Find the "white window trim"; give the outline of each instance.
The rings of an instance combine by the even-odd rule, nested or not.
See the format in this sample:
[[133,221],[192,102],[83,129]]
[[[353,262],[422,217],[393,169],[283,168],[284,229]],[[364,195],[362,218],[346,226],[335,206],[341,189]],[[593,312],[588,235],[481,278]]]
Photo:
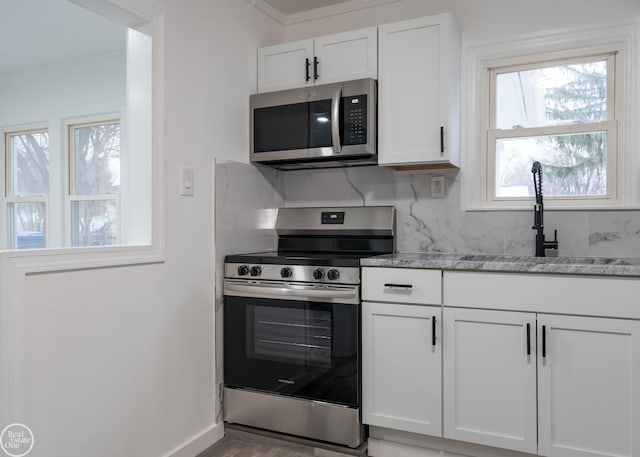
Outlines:
[[51,136],[47,123],[39,122],[35,123],[14,125],[0,129],[0,134],[2,138],[0,140],[0,175],[3,183],[2,190],[0,194],[0,206],[2,213],[0,217],[0,246],[9,248],[9,233],[8,206],[12,203],[32,203],[45,202],[45,246],[50,246],[50,201],[51,189],[49,189],[49,194],[45,196],[22,197],[18,197],[10,195],[11,180],[8,175],[11,158],[8,153],[6,141],[7,135],[36,132],[42,132],[46,131],[49,135],[49,152],[50,150]]
[[141,30],[150,35],[153,41],[152,54],[152,88],[152,122],[151,199],[151,243],[144,245],[125,245],[98,247],[82,247],[27,250],[0,251],[0,255],[25,274],[32,274],[59,271],[164,262],[164,87],[164,12],[155,5],[144,0],[119,0],[115,2],[108,0],[71,0],[75,3],[105,16],[128,27]]
[[[486,210],[529,210],[534,198],[529,201],[507,199],[489,200],[487,193],[486,171],[488,122],[490,118],[488,107],[490,69],[504,62],[514,65],[531,61],[531,56],[544,56],[551,60],[570,54],[575,56],[576,50],[589,48],[591,55],[598,50],[617,50],[621,64],[616,72],[616,84],[619,89],[615,94],[616,100],[622,99],[628,101],[617,115],[620,119],[616,141],[618,150],[618,174],[615,193],[617,198],[604,200],[592,199],[545,199],[545,209],[580,210],[592,209],[607,210],[640,209],[640,197],[637,171],[640,164],[640,158],[634,152],[640,142],[635,128],[625,128],[626,124],[634,127],[636,116],[636,77],[640,60],[638,56],[637,27],[635,23],[606,25],[602,27],[546,32],[507,38],[496,41],[468,44],[463,47],[463,79],[462,84],[463,98],[462,123],[463,127],[462,201],[462,208],[467,211]],[[615,103],[615,110],[620,109],[620,103]]]

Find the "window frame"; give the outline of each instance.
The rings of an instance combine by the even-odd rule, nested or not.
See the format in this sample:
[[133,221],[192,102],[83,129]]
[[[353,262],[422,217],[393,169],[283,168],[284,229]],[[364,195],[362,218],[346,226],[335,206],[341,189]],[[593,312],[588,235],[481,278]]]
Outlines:
[[[15,230],[14,217],[9,217],[9,209],[11,205],[25,203],[43,203],[45,208],[44,217],[45,217],[44,228],[44,248],[38,249],[47,249],[50,245],[50,231],[51,224],[50,215],[51,177],[50,172],[48,185],[49,191],[46,195],[34,196],[15,196],[13,193],[13,182],[14,178],[13,161],[13,154],[11,150],[11,137],[27,134],[40,133],[46,132],[48,137],[47,147],[50,152],[51,133],[47,123],[34,123],[36,124],[25,125],[9,128],[4,128],[0,131],[2,135],[2,154],[3,158],[2,162],[3,166],[1,170],[4,183],[2,191],[2,198],[1,205],[4,217],[0,218],[3,222],[0,232],[1,239],[0,246],[4,246],[7,249],[19,251],[31,251],[32,249],[19,250],[15,244],[17,241]],[[51,163],[51,157],[49,157],[49,163]]]
[[463,211],[517,211],[530,210],[534,199],[515,201],[492,201],[487,198],[487,136],[489,113],[488,69],[493,67],[531,63],[532,56],[538,56],[538,60],[551,60],[566,59],[580,52],[584,55],[601,54],[617,50],[616,65],[616,115],[619,120],[616,142],[618,147],[616,192],[617,200],[598,199],[563,201],[545,198],[545,208],[551,210],[640,210],[640,182],[637,177],[640,159],[634,152],[640,144],[640,133],[629,127],[636,124],[637,114],[634,101],[638,91],[632,82],[638,79],[639,44],[637,38],[637,25],[633,22],[613,22],[592,27],[583,27],[530,34],[514,35],[494,40],[471,42],[464,44],[462,50],[462,87],[461,114],[462,134],[461,205]]
[[[115,243],[104,246],[120,245],[122,241],[122,212],[121,201],[122,189],[116,194],[79,195],[75,193],[76,183],[76,174],[75,139],[74,130],[80,128],[111,124],[118,124],[120,127],[120,151],[122,151],[122,117],[118,114],[112,114],[104,116],[94,116],[69,120],[65,122],[64,129],[66,137],[66,142],[65,153],[68,166],[66,167],[67,173],[65,203],[65,246],[70,248],[89,247],[82,245],[75,245],[73,237],[73,214],[72,207],[74,202],[91,201],[114,201],[116,206],[117,220],[116,239]],[[123,166],[126,166],[120,156],[120,173],[122,177]]]
[[[526,55],[486,62],[483,81],[484,104],[482,112],[487,113],[482,119],[482,168],[483,206],[500,208],[518,206],[530,206],[533,197],[506,197],[496,196],[496,142],[500,139],[517,138],[574,133],[607,132],[607,175],[605,195],[591,196],[545,196],[545,207],[611,206],[621,204],[618,182],[622,180],[619,156],[621,153],[618,140],[618,128],[622,121],[620,93],[622,81],[620,75],[623,71],[622,50],[619,45],[606,45],[558,52]],[[500,129],[496,128],[496,115],[497,75],[520,70],[533,69],[556,65],[586,62],[597,60],[607,60],[607,107],[606,120],[592,123]]]

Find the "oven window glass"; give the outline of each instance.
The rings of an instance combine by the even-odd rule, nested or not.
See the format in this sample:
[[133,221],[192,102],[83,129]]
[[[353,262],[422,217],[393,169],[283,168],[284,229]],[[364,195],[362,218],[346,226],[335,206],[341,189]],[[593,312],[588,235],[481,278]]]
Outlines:
[[359,405],[360,364],[359,351],[360,306],[356,305],[337,304],[288,300],[226,296],[224,307],[224,368],[225,386],[238,387],[307,399],[324,401],[351,406]]
[[247,344],[247,357],[280,362],[330,367],[332,350],[331,323],[331,310],[292,309],[273,307],[254,307],[249,311],[253,316],[247,323],[247,338],[251,339]]

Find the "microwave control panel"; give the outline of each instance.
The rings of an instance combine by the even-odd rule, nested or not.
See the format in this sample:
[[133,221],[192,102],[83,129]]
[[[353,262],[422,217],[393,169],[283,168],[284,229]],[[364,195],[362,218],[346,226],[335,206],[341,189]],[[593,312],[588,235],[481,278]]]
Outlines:
[[360,95],[354,96],[343,97],[343,145],[351,145],[366,144],[367,140],[367,95]]

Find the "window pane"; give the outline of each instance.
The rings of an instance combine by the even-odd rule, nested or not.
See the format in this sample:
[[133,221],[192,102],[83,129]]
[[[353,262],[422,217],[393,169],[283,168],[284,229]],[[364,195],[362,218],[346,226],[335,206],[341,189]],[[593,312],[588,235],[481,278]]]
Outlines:
[[75,156],[75,195],[95,195],[118,194],[120,185],[120,123],[107,123],[105,124],[74,128]]
[[32,133],[22,133],[9,136],[10,146],[10,166],[9,175],[11,178],[11,183],[10,196],[39,196],[48,194],[49,184],[49,155],[48,132],[34,132]]
[[45,248],[45,232],[46,204],[43,202],[30,202],[28,203],[8,203],[8,210],[9,232],[9,249],[22,249]]
[[496,80],[496,129],[510,129],[516,126],[533,127],[599,122],[607,119],[607,60],[570,64],[498,74]]
[[534,196],[533,177],[531,170],[532,163],[537,160],[543,165],[543,191],[545,196],[595,196],[606,195],[606,132],[586,133],[518,138],[496,139],[496,197],[521,197]]
[[72,217],[72,246],[99,246],[116,244],[118,231],[117,205],[115,200],[87,200],[85,201],[74,201],[71,203]]

